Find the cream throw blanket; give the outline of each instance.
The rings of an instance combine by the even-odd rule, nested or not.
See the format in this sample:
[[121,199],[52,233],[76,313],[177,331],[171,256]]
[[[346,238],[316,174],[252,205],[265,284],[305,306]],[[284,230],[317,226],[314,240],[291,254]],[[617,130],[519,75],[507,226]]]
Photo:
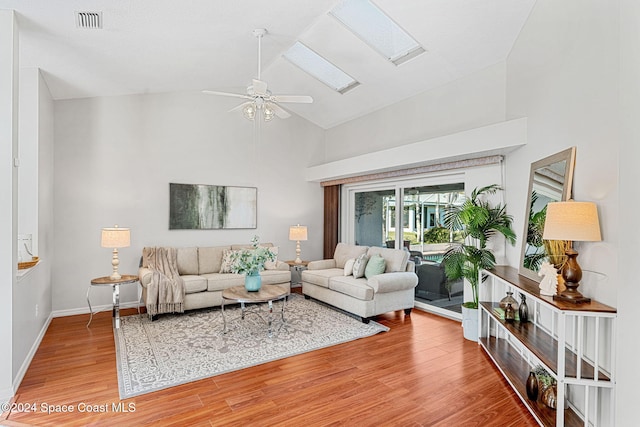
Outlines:
[[176,248],[155,247],[145,247],[143,250],[143,265],[152,271],[152,276],[151,281],[147,287],[145,304],[149,315],[154,315],[163,313],[184,312],[184,281],[180,276],[178,272],[177,261],[177,252]]

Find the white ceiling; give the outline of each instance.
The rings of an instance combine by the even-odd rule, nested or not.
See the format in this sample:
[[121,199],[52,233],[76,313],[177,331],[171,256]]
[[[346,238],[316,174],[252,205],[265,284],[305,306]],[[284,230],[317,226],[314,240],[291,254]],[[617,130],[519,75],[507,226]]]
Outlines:
[[[251,31],[256,28],[266,28],[269,32],[263,40],[262,76],[273,93],[312,95],[314,104],[284,104],[285,108],[324,128],[329,128],[505,60],[536,0],[373,0],[376,4],[420,42],[427,52],[399,66],[388,62],[327,13],[338,0],[182,0],[0,0],[0,9],[16,9],[20,36],[20,67],[40,67],[54,99],[210,89],[244,93],[246,87],[257,73],[257,43]],[[282,55],[296,40],[300,40],[358,80],[361,85],[343,95],[334,92],[284,59]],[[102,11],[104,26],[100,31],[75,28],[74,11]],[[239,103],[237,98],[222,98],[231,108]]]

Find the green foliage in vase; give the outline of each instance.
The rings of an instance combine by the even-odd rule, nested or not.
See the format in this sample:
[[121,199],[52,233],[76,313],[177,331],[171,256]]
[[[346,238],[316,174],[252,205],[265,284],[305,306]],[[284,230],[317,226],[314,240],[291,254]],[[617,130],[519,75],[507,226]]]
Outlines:
[[453,206],[447,209],[444,219],[445,225],[450,231],[462,230],[463,242],[454,244],[445,254],[443,260],[448,280],[467,279],[471,285],[473,300],[462,304],[468,308],[478,308],[478,286],[480,282],[480,270],[493,268],[496,262],[494,254],[487,247],[488,241],[497,234],[503,235],[511,245],[515,245],[516,235],[512,228],[512,217],[506,213],[506,206],[502,204],[493,206],[486,200],[484,196],[495,193],[502,188],[495,184],[472,190],[471,196],[461,206]]
[[231,254],[232,263],[232,267],[231,269],[233,273],[251,275],[257,274],[264,269],[265,262],[270,261],[275,261],[277,255],[268,248],[259,246],[259,239],[257,235],[252,240],[252,248],[235,251]]
[[557,381],[549,373],[545,368],[538,364],[533,371],[536,376],[540,389],[543,390],[548,387],[553,385]]

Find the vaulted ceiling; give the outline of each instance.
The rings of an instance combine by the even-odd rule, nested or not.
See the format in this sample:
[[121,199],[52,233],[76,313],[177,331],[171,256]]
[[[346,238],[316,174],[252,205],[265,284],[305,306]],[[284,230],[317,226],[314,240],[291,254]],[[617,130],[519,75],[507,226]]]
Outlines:
[[[283,104],[286,109],[324,128],[329,128],[470,74],[506,59],[536,0],[372,0],[375,4],[417,40],[427,52],[398,66],[386,60],[328,13],[339,0],[183,0],[0,0],[0,8],[16,10],[20,37],[20,67],[40,67],[54,99],[211,89],[243,93],[257,73],[257,44],[252,32],[256,27],[269,30],[262,43],[262,78],[274,93],[312,95],[314,104]],[[319,53],[360,82],[359,86],[343,95],[333,91],[283,58],[282,54],[298,40]],[[102,12],[103,29],[81,29],[76,27],[75,11]],[[221,97],[232,109],[240,100]]]

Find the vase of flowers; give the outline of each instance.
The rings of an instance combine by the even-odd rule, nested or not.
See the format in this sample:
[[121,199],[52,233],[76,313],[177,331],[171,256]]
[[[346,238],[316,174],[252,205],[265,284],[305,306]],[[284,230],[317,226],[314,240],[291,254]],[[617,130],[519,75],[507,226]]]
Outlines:
[[261,286],[261,277],[259,272],[263,270],[265,262],[270,261],[275,261],[276,255],[269,248],[259,246],[259,239],[256,235],[252,240],[252,247],[249,249],[244,249],[234,252],[231,256],[233,266],[232,272],[245,275],[245,287],[248,292],[256,292],[260,290]]

